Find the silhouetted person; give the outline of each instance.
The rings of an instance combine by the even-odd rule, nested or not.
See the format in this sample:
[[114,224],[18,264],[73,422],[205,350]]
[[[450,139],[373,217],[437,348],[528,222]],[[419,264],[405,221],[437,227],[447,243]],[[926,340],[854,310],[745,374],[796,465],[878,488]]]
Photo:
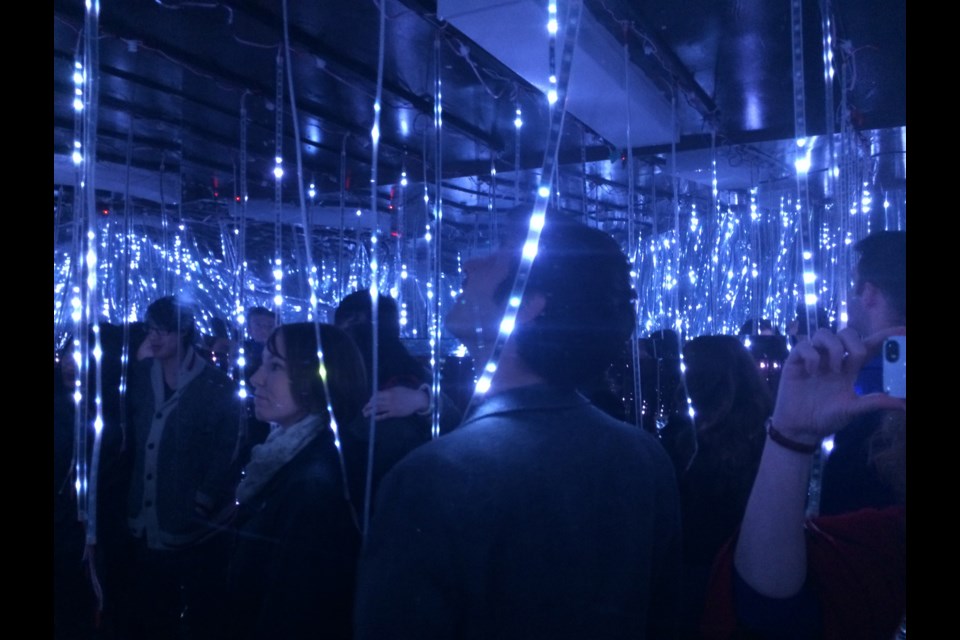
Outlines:
[[[849,327],[865,337],[887,328],[906,326],[906,232],[884,231],[868,236],[853,246],[858,255],[854,289],[848,301]],[[883,420],[883,412],[870,412],[857,418],[834,436],[833,448],[824,467],[821,487],[820,514],[842,513],[865,507],[882,507],[897,503],[897,496],[870,458],[875,436]],[[866,361],[857,382],[858,392],[865,394],[882,390],[882,365],[879,356]]]
[[[375,440],[374,461],[371,478],[371,500],[384,474],[413,449],[431,440],[433,427],[432,412],[434,401],[431,389],[432,376],[409,352],[400,339],[400,317],[396,300],[380,294],[377,304],[377,367],[373,362],[374,344],[371,297],[368,290],[359,290],[343,298],[335,313],[335,324],[349,335],[358,346],[369,375],[377,374],[376,387],[371,398],[363,407],[362,418],[345,427],[347,432],[344,437],[355,437],[358,445],[349,449],[351,455],[363,455],[363,460],[353,459],[352,469],[366,468],[367,451],[371,437]],[[440,393],[440,432],[445,433],[455,428],[461,420],[461,412],[446,395]],[[356,493],[362,497],[360,488],[366,486],[366,479],[352,478]],[[371,429],[370,418],[375,420],[375,428]]]
[[[614,239],[601,231],[565,221],[547,219],[513,330],[504,344],[490,386],[458,429],[411,452],[384,478],[361,560],[355,620],[357,638],[670,638],[676,630],[679,581],[680,524],[676,482],[669,459],[652,434],[607,416],[574,389],[610,364],[636,326],[629,263]],[[465,344],[479,363],[490,360],[522,253],[518,242],[488,256],[465,263],[463,291],[445,319],[448,330]]]

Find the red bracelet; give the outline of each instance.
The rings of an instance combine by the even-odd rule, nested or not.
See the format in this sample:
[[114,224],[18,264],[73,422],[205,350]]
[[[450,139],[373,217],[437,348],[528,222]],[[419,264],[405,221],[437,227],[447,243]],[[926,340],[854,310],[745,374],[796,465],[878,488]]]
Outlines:
[[809,444],[798,442],[787,437],[777,430],[773,424],[772,417],[769,417],[765,424],[768,435],[773,442],[789,450],[803,454],[814,454],[820,447],[820,443]]

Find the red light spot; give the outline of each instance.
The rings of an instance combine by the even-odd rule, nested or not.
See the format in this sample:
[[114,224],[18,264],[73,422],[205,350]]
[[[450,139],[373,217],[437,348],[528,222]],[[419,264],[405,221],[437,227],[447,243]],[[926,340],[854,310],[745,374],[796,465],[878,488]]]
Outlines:
[[236,196],[235,199],[236,202],[240,202],[241,199],[240,196]]
[[103,209],[102,212],[103,215],[109,215],[109,210],[107,209]]
[[400,237],[400,233],[397,231],[391,231],[390,235],[395,238],[399,238]]

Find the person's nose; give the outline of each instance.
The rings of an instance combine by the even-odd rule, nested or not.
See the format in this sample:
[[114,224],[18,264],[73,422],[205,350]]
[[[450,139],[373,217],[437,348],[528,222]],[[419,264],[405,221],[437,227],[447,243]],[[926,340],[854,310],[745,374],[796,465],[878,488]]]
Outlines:
[[254,387],[254,391],[255,390],[263,385],[263,377],[264,365],[262,364],[250,378],[250,384]]

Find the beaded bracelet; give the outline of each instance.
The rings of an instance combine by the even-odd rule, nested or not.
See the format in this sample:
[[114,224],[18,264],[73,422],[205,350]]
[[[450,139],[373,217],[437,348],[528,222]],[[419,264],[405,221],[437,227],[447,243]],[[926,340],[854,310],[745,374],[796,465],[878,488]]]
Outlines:
[[773,425],[772,416],[766,420],[765,425],[768,435],[773,442],[789,450],[803,454],[811,454],[816,452],[820,446],[820,442],[812,444],[803,443],[790,439],[777,430]]

